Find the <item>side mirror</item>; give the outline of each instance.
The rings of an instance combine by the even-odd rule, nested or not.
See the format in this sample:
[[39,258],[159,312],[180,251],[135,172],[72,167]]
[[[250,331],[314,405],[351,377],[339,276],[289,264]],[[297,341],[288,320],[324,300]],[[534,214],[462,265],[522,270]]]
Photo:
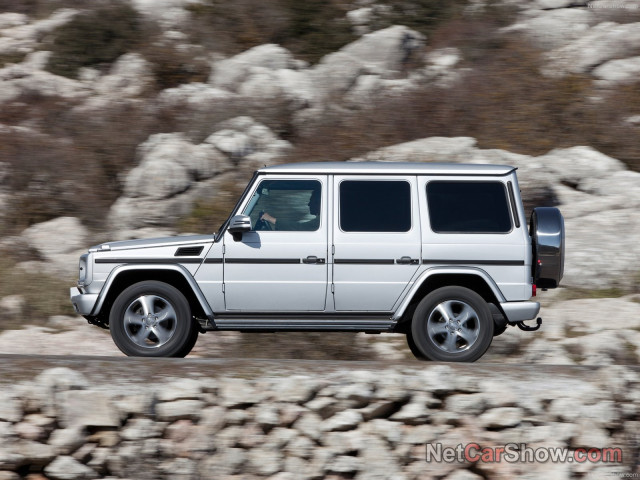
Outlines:
[[243,233],[251,231],[251,220],[249,216],[243,215],[235,215],[231,219],[227,230],[231,233],[235,241],[240,241]]

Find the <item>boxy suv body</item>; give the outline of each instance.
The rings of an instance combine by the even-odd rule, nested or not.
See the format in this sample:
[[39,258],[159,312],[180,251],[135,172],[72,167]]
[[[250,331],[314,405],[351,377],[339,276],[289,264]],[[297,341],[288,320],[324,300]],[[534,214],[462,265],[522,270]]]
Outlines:
[[564,222],[556,208],[535,208],[528,229],[515,170],[509,166],[387,162],[335,163],[294,164],[269,167],[257,171],[231,215],[215,235],[189,236],[107,243],[94,247],[81,257],[79,285],[71,289],[71,300],[77,312],[95,324],[109,329],[117,346],[129,356],[184,356],[190,352],[200,332],[211,330],[258,331],[308,331],[405,332],[411,351],[419,358],[446,361],[475,361],[485,353],[495,335],[502,333],[509,324],[532,330],[522,322],[537,318],[540,303],[530,301],[536,287],[555,288],[562,277],[564,257]]

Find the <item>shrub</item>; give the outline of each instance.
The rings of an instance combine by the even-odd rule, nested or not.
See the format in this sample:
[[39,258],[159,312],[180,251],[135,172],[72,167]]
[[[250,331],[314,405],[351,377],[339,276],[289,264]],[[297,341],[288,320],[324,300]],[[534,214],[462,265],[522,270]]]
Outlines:
[[[39,272],[34,273],[18,270],[14,262],[9,260],[3,255],[0,259],[0,277],[7,281],[0,282],[0,298],[11,295],[19,295],[23,297],[28,309],[27,316],[19,318],[9,318],[0,311],[0,329],[15,328],[20,328],[28,324],[43,324],[52,315],[73,315],[74,313],[69,301],[68,290],[65,285],[61,285],[60,278],[54,278]],[[71,282],[72,279],[65,279]]]
[[350,26],[345,17],[347,8],[338,1],[316,0],[276,0],[272,2],[263,2],[256,0],[240,0],[233,2],[222,0],[210,0],[205,3],[191,4],[188,8],[192,12],[194,21],[192,33],[193,41],[227,54],[234,54],[265,43],[277,43],[287,48],[302,59],[313,62],[354,40]]
[[55,74],[68,77],[76,77],[80,67],[97,66],[111,62],[134,47],[141,31],[141,24],[138,14],[130,5],[118,1],[114,1],[78,15],[72,20],[55,31],[52,49],[52,54],[47,67],[49,71]]

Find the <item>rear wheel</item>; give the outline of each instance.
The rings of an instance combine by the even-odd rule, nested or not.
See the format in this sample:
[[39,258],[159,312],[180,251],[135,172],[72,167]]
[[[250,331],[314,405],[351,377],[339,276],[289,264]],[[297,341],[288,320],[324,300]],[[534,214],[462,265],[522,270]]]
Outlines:
[[451,286],[437,289],[425,297],[419,304],[414,314],[411,329],[412,338],[419,352],[430,360],[439,361],[464,362],[472,362],[480,358],[490,346],[494,331],[494,324],[491,312],[483,298],[473,291],[463,287]]
[[161,357],[184,357],[191,351],[197,339],[198,330],[192,317],[189,304],[182,293],[170,285],[155,281],[145,281],[133,285],[124,290],[116,299],[110,313],[109,326],[112,337],[117,347],[128,356]]

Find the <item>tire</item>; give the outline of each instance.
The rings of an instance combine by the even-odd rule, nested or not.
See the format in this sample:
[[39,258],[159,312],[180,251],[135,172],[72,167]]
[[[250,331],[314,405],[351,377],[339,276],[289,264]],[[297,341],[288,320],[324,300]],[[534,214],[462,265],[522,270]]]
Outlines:
[[530,234],[532,238],[532,274],[535,284],[540,288],[557,288],[563,277],[565,253],[565,229],[563,216],[557,208],[549,207],[538,207],[532,211],[530,223]]
[[423,361],[428,361],[429,359],[422,354],[422,353],[417,346],[414,339],[412,334],[410,330],[409,332],[406,333],[406,338],[409,349],[416,359]]
[[144,281],[133,285],[124,290],[117,298],[110,312],[109,325],[112,338],[117,347],[128,356],[153,357],[184,357],[191,351],[197,339],[198,330],[192,317],[189,303],[180,291],[168,284],[156,281]]
[[485,300],[473,291],[463,287],[451,286],[438,289],[427,295],[419,304],[414,314],[411,327],[411,333],[417,349],[427,358],[434,361],[461,362],[473,362],[480,358],[487,350],[492,342],[494,330],[494,323],[490,309]]

